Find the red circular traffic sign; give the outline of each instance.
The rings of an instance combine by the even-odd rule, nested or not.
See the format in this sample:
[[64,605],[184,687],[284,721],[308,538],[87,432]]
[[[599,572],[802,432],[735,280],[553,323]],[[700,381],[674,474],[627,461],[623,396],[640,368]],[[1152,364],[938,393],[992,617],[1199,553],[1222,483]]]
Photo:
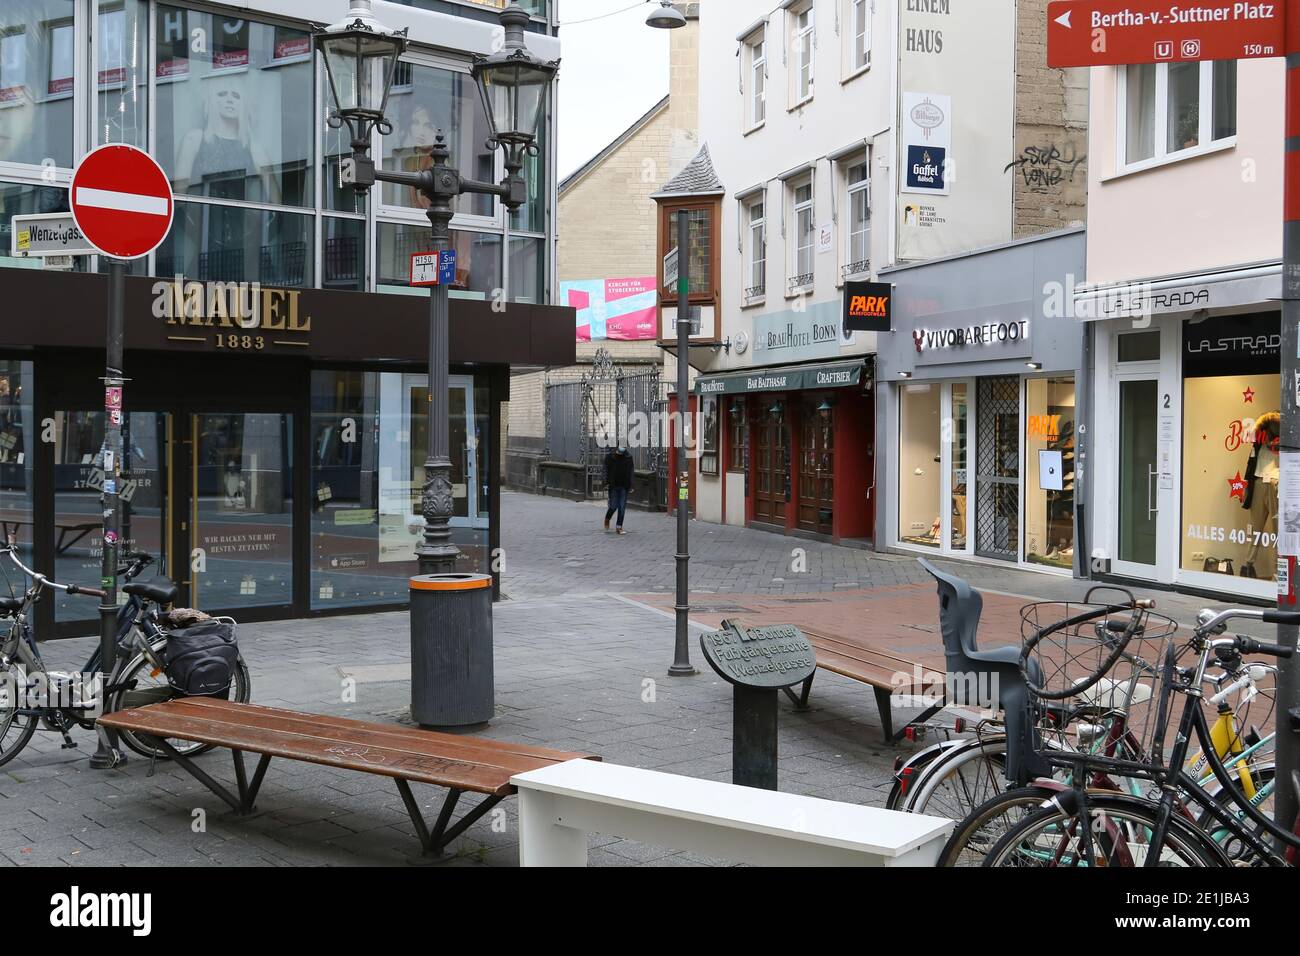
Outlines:
[[103,254],[122,259],[136,259],[148,255],[163,241],[171,227],[174,209],[172,189],[164,171],[148,153],[133,146],[109,144],[97,148],[85,156],[74,171],[70,187],[70,205],[74,220],[87,241]]

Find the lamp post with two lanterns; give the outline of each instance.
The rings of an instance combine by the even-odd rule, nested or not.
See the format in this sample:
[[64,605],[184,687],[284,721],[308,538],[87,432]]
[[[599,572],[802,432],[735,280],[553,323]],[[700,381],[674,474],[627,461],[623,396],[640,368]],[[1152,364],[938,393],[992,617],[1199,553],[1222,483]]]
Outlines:
[[[369,153],[373,131],[386,135],[393,131],[385,113],[399,58],[408,44],[407,31],[390,29],[375,18],[369,0],[351,0],[347,17],[316,32],[314,42],[325,63],[334,108],[328,122],[333,129],[347,128],[351,138],[351,155],[340,161],[340,180],[357,192],[364,195],[377,181],[413,187],[427,200],[433,251],[440,254],[451,248],[451,222],[456,198],[465,194],[493,195],[511,212],[527,202],[527,186],[520,172],[528,155],[537,153],[537,133],[545,112],[548,91],[558,68],[558,60],[542,60],[529,52],[524,38],[529,16],[517,3],[511,3],[498,15],[504,34],[501,48],[487,56],[476,56],[470,68],[485,107],[490,132],[489,149],[504,148],[506,177],[497,185],[463,177],[449,162],[450,151],[441,129],[431,150],[431,168],[415,172],[378,170]],[[423,539],[416,549],[420,575],[453,572],[460,550],[451,539],[450,522],[454,506],[449,451],[449,288],[442,282],[431,287],[428,365],[429,412],[428,447],[421,501],[424,521]]]

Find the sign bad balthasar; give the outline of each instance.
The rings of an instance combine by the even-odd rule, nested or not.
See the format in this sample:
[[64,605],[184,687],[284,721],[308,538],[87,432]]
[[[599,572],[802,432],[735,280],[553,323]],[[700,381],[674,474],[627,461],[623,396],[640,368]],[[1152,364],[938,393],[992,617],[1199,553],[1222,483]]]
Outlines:
[[1057,0],[1048,5],[1048,65],[1055,68],[1271,57],[1285,54],[1286,2],[1228,2],[1191,3],[1166,0]]

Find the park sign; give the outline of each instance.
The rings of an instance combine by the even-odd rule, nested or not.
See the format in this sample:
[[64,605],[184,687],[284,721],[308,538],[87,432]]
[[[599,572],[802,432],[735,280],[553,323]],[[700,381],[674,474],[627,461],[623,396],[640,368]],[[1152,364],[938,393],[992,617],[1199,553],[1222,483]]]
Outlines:
[[1282,0],[1275,2],[1172,2],[1168,0],[1055,0],[1048,5],[1048,67],[1058,68],[1239,59],[1282,56],[1286,53],[1286,3]]

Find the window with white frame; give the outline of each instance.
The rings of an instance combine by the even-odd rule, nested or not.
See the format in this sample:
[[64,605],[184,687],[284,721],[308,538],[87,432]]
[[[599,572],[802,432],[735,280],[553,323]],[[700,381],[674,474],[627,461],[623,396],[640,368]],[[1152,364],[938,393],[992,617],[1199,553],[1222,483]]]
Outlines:
[[847,256],[844,272],[845,278],[860,276],[870,270],[871,201],[869,166],[864,156],[848,165],[845,177],[848,239]]
[[846,6],[847,73],[852,74],[864,69],[870,65],[870,51],[871,39],[870,32],[871,0],[845,0]]
[[809,174],[801,179],[793,180],[790,185],[793,217],[792,270],[789,285],[791,291],[810,288],[813,282],[816,230],[813,177]]
[[746,71],[748,81],[746,126],[752,129],[764,123],[766,116],[766,28],[762,27],[745,42]]
[[1131,65],[1120,69],[1118,116],[1119,166],[1122,170],[1154,163],[1203,150],[1232,139],[1236,134],[1237,67],[1236,60],[1209,62],[1185,62]]
[[798,105],[812,98],[814,86],[815,26],[813,4],[809,1],[790,9],[791,61],[792,105]]
[[767,252],[766,229],[766,210],[765,195],[761,193],[743,203],[743,212],[745,223],[745,272],[747,283],[744,293],[745,303],[763,299],[766,293],[766,258]]

